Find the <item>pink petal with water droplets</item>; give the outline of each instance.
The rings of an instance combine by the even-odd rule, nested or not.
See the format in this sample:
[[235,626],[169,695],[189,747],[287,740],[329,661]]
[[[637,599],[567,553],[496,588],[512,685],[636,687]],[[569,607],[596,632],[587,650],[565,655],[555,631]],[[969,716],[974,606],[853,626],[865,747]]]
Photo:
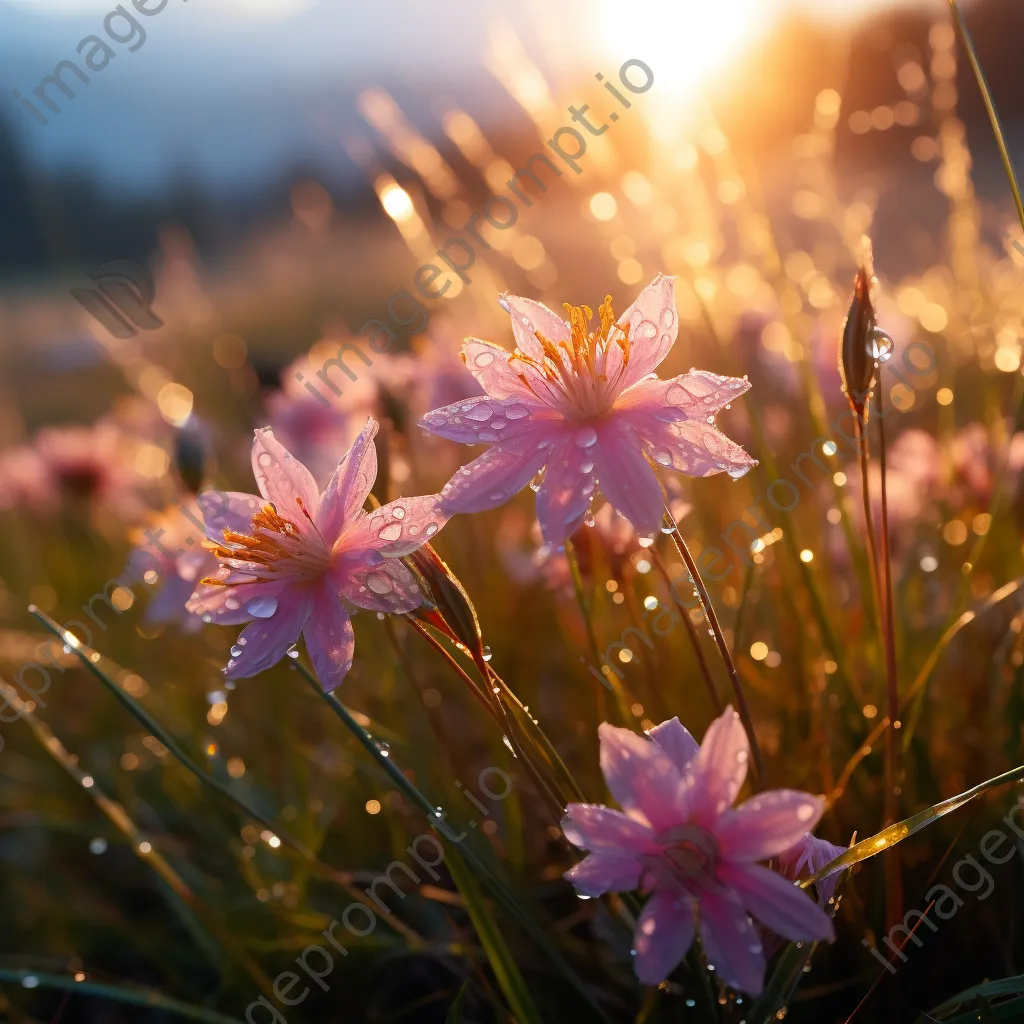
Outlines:
[[297,640],[310,613],[312,598],[308,588],[290,587],[282,590],[278,596],[276,610],[268,617],[257,617],[239,634],[238,645],[241,649],[240,655],[233,657],[225,671],[226,676],[232,679],[252,677],[277,663]]
[[640,863],[633,857],[602,853],[591,853],[582,861],[567,872],[564,877],[571,882],[579,894],[591,897],[596,897],[612,891],[628,891],[638,888],[642,868]]
[[746,379],[723,376],[708,371],[696,370],[666,380],[656,379],[640,380],[622,393],[616,401],[616,409],[645,412],[665,421],[687,418],[706,421],[707,416],[717,413],[721,408],[742,396],[752,386]]
[[686,774],[689,768],[690,762],[699,750],[699,744],[682,724],[676,716],[648,730],[648,736],[665,750],[681,774]]
[[769,929],[792,941],[834,940],[834,929],[831,919],[801,888],[770,869],[754,864],[722,864],[718,871],[718,878],[734,891],[750,913]]
[[274,437],[271,428],[256,429],[251,459],[254,475],[261,494],[275,505],[280,515],[294,523],[304,534],[313,531],[312,521],[316,516],[319,504],[319,490],[311,473]]
[[319,680],[324,689],[329,692],[340,685],[352,664],[355,643],[353,627],[348,613],[340,600],[324,586],[313,599],[310,614],[303,628],[303,634],[308,652]]
[[200,493],[196,500],[202,512],[207,537],[218,542],[223,541],[223,530],[229,530],[240,533],[248,533],[252,516],[260,510],[265,502],[256,496],[239,492],[211,491]]
[[428,495],[399,498],[368,513],[362,513],[348,525],[333,547],[333,561],[344,568],[354,557],[358,563],[360,553],[375,551],[383,556],[395,558],[404,556],[416,550],[438,533],[451,515],[442,508],[440,495]]
[[631,522],[641,535],[653,535],[660,527],[665,502],[665,498],[655,473],[640,450],[627,425],[615,418],[598,426],[598,443],[593,447],[600,488],[606,499]]
[[548,340],[556,343],[570,340],[570,332],[565,319],[542,304],[533,300],[504,292],[499,298],[499,304],[510,314],[516,345],[524,353],[540,363],[544,357],[543,349],[536,336],[537,330]]
[[758,794],[732,810],[726,811],[715,825],[716,836],[724,859],[747,862],[763,860],[783,853],[794,845],[808,829],[815,827],[824,809],[824,799],[804,792],[786,789],[775,789]]
[[421,426],[440,436],[466,444],[499,442],[537,429],[540,423],[559,424],[562,419],[552,410],[537,404],[536,398],[499,400],[486,395],[460,401],[425,414],[420,421]]
[[702,477],[728,472],[738,477],[743,475],[758,462],[711,424],[688,420],[666,423],[640,420],[637,414],[623,413],[623,417],[636,428],[636,432],[643,442],[643,448],[655,462],[691,476]]
[[696,823],[711,828],[723,813],[730,808],[741,788],[747,772],[749,757],[749,743],[739,716],[730,706],[708,728],[697,755],[691,764],[692,793],[690,807]]
[[322,496],[320,507],[316,516],[316,525],[326,544],[330,546],[346,526],[357,517],[371,490],[377,476],[377,460],[374,438],[378,430],[378,423],[371,417],[337,467]]
[[[222,625],[235,625],[250,621],[253,617],[247,610],[247,604],[261,598],[277,598],[286,584],[280,581],[267,582],[243,582],[237,586],[199,584],[186,604],[187,610],[203,619]],[[213,579],[228,580],[235,576],[230,569],[222,567],[210,575]],[[247,580],[251,578],[237,574],[238,581]]]
[[569,440],[552,450],[547,462],[546,472],[537,499],[537,514],[545,541],[559,547],[580,526],[590,504],[595,490],[593,454],[590,447],[582,447],[573,440]]
[[400,560],[389,558],[381,561],[356,563],[350,568],[343,561],[331,577],[340,581],[339,590],[342,596],[354,605],[370,610],[388,613],[403,613],[419,606],[423,601],[423,594],[411,571]]
[[532,378],[537,376],[536,372],[522,361],[508,361],[511,353],[499,345],[481,339],[467,338],[462,346],[462,354],[467,367],[488,395],[495,399],[520,398],[533,399],[532,393],[519,374]]
[[602,723],[598,731],[600,742],[600,764],[609,790],[629,817],[650,825],[657,833],[680,823],[684,810],[682,777],[669,757],[659,745],[626,729]]
[[546,462],[553,442],[548,428],[536,429],[496,445],[476,459],[456,472],[441,491],[442,506],[449,514],[478,512],[500,506],[525,487]]
[[577,847],[590,851],[633,853],[645,853],[652,843],[652,830],[647,824],[634,820],[621,811],[597,805],[570,803],[562,820],[561,827],[567,839]]
[[657,985],[664,981],[680,963],[693,943],[695,932],[695,918],[693,904],[666,890],[658,890],[650,897],[637,920],[634,934],[635,968],[638,979],[644,984]]
[[656,368],[662,361],[675,342],[678,330],[678,315],[675,304],[674,289],[675,278],[658,274],[619,318],[617,323],[629,326],[630,356],[622,377],[622,387],[626,388],[634,384]]
[[766,958],[753,923],[736,895],[730,893],[723,895],[704,895],[700,902],[700,933],[708,962],[714,966],[716,974],[730,986],[752,996],[760,995],[763,986]]

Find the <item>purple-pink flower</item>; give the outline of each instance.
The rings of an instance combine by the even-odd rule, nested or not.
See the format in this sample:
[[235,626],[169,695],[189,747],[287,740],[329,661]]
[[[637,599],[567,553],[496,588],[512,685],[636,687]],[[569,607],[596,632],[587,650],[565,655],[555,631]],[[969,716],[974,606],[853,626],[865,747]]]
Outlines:
[[593,313],[590,307],[565,305],[568,321],[536,301],[506,294],[499,301],[510,315],[517,348],[512,353],[493,343],[467,338],[462,357],[487,394],[438,409],[424,416],[420,423],[436,434],[468,444],[491,443],[489,450],[457,472],[441,491],[445,509],[452,513],[483,511],[504,503],[543,471],[536,508],[546,542],[559,545],[583,523],[598,485],[607,500],[644,535],[659,530],[665,497],[654,467],[668,467],[696,477],[726,472],[739,477],[757,463],[713,426],[716,412],[749,389],[746,381],[697,370],[663,381],[653,373],[675,342],[678,328],[673,278],[659,275],[617,320],[608,296],[600,308],[597,330],[591,328]]
[[[846,849],[819,838],[808,832],[793,847],[779,855],[779,868],[786,877],[795,881],[809,878],[844,853]],[[820,905],[825,906],[831,902],[842,869],[840,868],[816,883]]]
[[832,921],[802,889],[759,863],[790,849],[817,823],[825,807],[822,798],[795,790],[770,790],[732,807],[747,773],[750,744],[737,714],[729,707],[709,728],[700,747],[676,717],[650,730],[648,739],[605,723],[600,726],[601,765],[608,787],[623,810],[588,804],[569,804],[562,826],[568,840],[590,853],[566,875],[582,896],[595,897],[610,891],[642,890],[650,895],[638,919],[634,938],[636,974],[643,983],[659,984],[675,969],[691,946],[698,926],[706,958],[726,983],[753,996],[762,991],[766,956],[752,917],[771,930],[794,941],[833,939]]
[[400,559],[431,539],[446,522],[438,495],[401,498],[368,513],[362,509],[376,478],[377,462],[373,440],[379,425],[370,418],[321,495],[312,474],[266,428],[256,431],[252,454],[253,471],[262,497],[234,492],[205,492],[197,498],[203,510],[207,536],[221,566],[214,575],[203,580],[187,606],[204,620],[227,625],[250,622],[240,635],[224,673],[230,678],[249,678],[278,662],[302,633],[311,659],[325,689],[332,690],[341,683],[352,663],[355,639],[348,606],[387,613],[406,613],[421,604],[423,596],[413,576]]

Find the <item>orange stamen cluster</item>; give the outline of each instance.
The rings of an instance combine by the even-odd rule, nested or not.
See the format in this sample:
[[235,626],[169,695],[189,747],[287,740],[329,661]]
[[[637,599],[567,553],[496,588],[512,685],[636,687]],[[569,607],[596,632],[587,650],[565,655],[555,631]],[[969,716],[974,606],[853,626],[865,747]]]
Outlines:
[[[619,372],[628,365],[630,354],[629,323],[617,324],[608,294],[599,309],[600,326],[596,333],[588,329],[594,313],[590,306],[562,304],[568,315],[570,340],[555,343],[536,330],[535,335],[543,350],[544,358],[542,362],[518,350],[510,356],[509,360],[517,359],[527,364],[575,405],[585,411],[598,411],[608,393],[609,378],[606,372],[608,352],[615,344],[623,351]],[[529,375],[519,374],[521,380],[533,390]]]

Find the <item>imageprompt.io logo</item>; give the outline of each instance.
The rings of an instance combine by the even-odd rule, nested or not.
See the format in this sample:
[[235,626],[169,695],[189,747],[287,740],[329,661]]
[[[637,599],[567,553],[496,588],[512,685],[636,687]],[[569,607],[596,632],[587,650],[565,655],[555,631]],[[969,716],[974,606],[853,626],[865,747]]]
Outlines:
[[140,330],[152,330],[163,326],[163,322],[152,310],[155,293],[155,280],[147,268],[132,260],[120,259],[107,262],[91,270],[88,276],[96,283],[96,287],[72,289],[70,294],[77,301],[116,338],[123,339],[133,338]]

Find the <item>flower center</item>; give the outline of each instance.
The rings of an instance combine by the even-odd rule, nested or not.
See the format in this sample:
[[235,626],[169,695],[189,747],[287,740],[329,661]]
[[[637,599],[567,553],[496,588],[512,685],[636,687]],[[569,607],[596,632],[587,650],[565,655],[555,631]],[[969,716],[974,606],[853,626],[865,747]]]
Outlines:
[[714,837],[708,830],[696,825],[686,824],[671,828],[655,836],[655,841],[661,849],[656,853],[646,855],[641,858],[651,873],[655,884],[669,888],[685,896],[698,896],[704,893],[722,892],[723,887],[716,877],[717,868],[720,861],[720,850]]
[[[508,359],[525,362],[542,376],[554,394],[564,399],[572,418],[580,421],[601,415],[609,410],[619,390],[619,382],[630,356],[629,324],[616,324],[609,294],[599,308],[600,325],[597,332],[588,330],[594,311],[588,306],[564,305],[569,321],[570,337],[569,341],[553,342],[537,331],[536,336],[543,350],[543,359],[538,361],[517,349]],[[536,380],[531,380],[528,375],[520,374],[520,379],[539,397]]]
[[[246,582],[258,582],[285,578],[310,579],[323,574],[330,565],[330,554],[318,531],[313,527],[312,534],[301,531],[295,523],[281,516],[274,504],[268,503],[251,518],[249,535],[227,529],[223,530],[223,543],[205,541],[205,546],[215,554],[223,566],[252,577],[248,580],[226,582],[213,579],[203,579],[203,583],[234,586]],[[312,527],[312,520],[300,499],[295,500]]]

